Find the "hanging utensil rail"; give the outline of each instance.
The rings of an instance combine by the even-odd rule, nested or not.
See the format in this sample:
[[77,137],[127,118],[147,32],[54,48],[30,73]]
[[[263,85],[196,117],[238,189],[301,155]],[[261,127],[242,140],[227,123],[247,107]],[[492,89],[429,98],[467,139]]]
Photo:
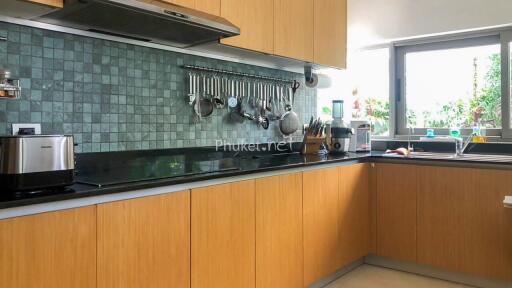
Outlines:
[[231,75],[242,77],[246,77],[251,78],[266,80],[278,82],[291,83],[289,84],[294,83],[294,80],[289,80],[280,78],[265,76],[258,75],[245,73],[229,71],[225,70],[218,69],[199,66],[189,65],[182,65],[181,67],[184,69],[196,70],[201,71],[216,73]]

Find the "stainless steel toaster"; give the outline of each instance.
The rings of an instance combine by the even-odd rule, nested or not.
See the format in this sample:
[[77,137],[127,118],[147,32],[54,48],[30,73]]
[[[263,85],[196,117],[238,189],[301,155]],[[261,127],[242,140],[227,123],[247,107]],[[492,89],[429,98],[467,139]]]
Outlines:
[[74,180],[74,144],[72,136],[56,135],[17,135],[15,136],[4,136],[0,137],[0,184],[1,190],[18,191],[30,191],[62,187],[72,184]]

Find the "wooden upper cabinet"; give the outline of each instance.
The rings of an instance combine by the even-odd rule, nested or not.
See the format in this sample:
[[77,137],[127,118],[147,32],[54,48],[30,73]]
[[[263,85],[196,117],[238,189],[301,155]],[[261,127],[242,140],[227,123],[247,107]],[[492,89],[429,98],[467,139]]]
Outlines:
[[220,43],[224,44],[270,54],[274,53],[274,0],[222,0],[221,7],[221,16],[240,28],[241,34],[238,36],[222,39]]
[[314,0],[314,62],[321,65],[339,68],[346,68],[347,40],[347,0]]
[[340,258],[339,268],[343,267],[369,254],[370,250],[370,213],[369,174],[369,164],[357,164],[355,165],[339,167],[338,223]]
[[195,1],[197,0],[154,0],[157,1],[173,4],[189,8],[194,9],[195,9]]
[[281,56],[287,57],[309,62],[314,62],[314,0],[274,0],[274,54]]
[[411,165],[389,164],[377,164],[377,234],[377,255],[392,258],[403,261],[416,262],[417,257],[416,242],[416,231],[417,227],[416,223],[417,213],[417,171],[416,166]]
[[339,214],[338,203],[339,179],[339,168],[329,168],[311,171],[303,173],[303,198],[304,246],[304,283],[305,287],[334,272],[339,268],[340,260],[340,251],[338,233],[339,226],[338,225]]
[[302,173],[256,179],[256,288],[273,288],[277,287],[300,288],[304,287],[303,282],[303,261],[302,196]]
[[0,220],[0,286],[16,288],[87,288],[96,287],[96,206],[40,214],[10,219]]
[[418,167],[419,190],[418,203],[418,263],[449,270],[501,280],[512,280],[512,270],[511,219],[510,211],[503,207],[502,201],[506,195],[512,195],[512,187],[510,183],[512,172],[508,171],[484,169],[471,169],[440,167]]
[[190,287],[190,193],[187,191],[147,197],[98,205],[98,288],[178,287]]
[[195,0],[195,9],[206,13],[218,16],[220,16],[221,12],[221,0]]
[[255,288],[255,187],[254,180],[245,181],[194,189],[191,195],[191,245],[191,288],[219,288],[234,287]]
[[158,1],[172,4],[188,8],[193,9],[210,14],[219,16],[220,12],[221,0],[152,0],[154,1],[148,0],[138,0],[141,1],[158,2]]
[[64,4],[64,0],[26,0],[26,1],[44,5],[58,8],[62,8]]

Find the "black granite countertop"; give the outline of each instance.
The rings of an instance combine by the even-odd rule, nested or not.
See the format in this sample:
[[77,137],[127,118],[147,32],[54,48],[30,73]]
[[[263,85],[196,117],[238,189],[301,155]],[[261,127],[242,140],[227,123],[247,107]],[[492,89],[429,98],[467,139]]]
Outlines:
[[[0,200],[0,209],[95,196],[144,189],[208,180],[271,171],[350,161],[363,162],[368,160],[370,153],[350,153],[338,155],[302,155],[296,152],[274,153],[235,153],[217,152],[207,149],[195,149],[192,151],[188,150],[183,153],[171,151],[162,156],[163,150],[125,153],[121,152],[113,153],[96,153],[88,155],[83,154],[77,157],[77,172],[76,179],[77,183],[71,186],[65,191],[58,193],[26,195],[9,195]],[[152,176],[145,180],[135,181],[127,183],[110,183],[100,186],[96,183],[106,181],[110,178],[120,179],[122,174],[126,175],[148,169],[155,170],[147,174]],[[173,167],[190,163],[197,163],[224,166],[219,169],[213,169],[212,172],[202,171],[196,167],[192,167],[190,173],[174,173],[167,163],[172,163]],[[168,171],[169,175],[160,175],[162,170]],[[84,184],[84,182],[96,184]]]
[[254,153],[250,152],[220,152],[210,148],[197,148],[193,149],[175,149],[81,154],[77,154],[76,183],[63,192],[54,194],[14,195],[5,195],[0,201],[0,209],[95,196],[201,181],[222,178],[279,170],[345,162],[355,162],[382,161],[404,163],[427,163],[439,165],[495,165],[512,168],[512,163],[498,163],[477,161],[437,159],[426,159],[391,157],[383,156],[383,152],[318,155],[304,155],[291,151],[278,152],[272,151]]

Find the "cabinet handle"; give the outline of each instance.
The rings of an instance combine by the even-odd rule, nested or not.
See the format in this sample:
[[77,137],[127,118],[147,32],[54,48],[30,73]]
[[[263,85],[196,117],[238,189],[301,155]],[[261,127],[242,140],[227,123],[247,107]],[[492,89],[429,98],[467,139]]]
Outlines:
[[7,37],[0,36],[0,41],[7,41]]
[[512,210],[512,196],[505,196],[505,198],[503,202],[505,208],[511,208]]

